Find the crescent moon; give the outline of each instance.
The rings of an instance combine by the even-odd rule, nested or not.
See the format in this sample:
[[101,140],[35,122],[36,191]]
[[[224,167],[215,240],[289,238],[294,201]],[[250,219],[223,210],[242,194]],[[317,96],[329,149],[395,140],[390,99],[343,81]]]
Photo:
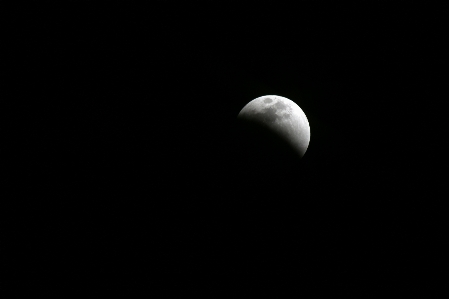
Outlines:
[[307,118],[303,110],[294,102],[287,98],[276,95],[266,95],[257,98],[248,103],[238,114],[238,119],[247,123],[257,126],[268,135],[269,133],[273,133],[287,144],[302,158],[306,152],[308,148],[310,140],[310,126]]

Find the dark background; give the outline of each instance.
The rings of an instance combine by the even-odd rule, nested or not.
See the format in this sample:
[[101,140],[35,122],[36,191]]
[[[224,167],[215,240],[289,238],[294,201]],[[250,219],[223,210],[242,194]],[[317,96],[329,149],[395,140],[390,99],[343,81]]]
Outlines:
[[[13,264],[9,273],[18,291],[106,294],[159,294],[158,298],[173,298],[175,293],[211,296],[226,294],[320,297],[332,294],[368,298],[384,294],[435,290],[442,283],[441,214],[443,197],[436,190],[443,182],[437,157],[442,136],[435,133],[443,124],[437,103],[444,99],[436,88],[442,63],[442,16],[440,7],[378,4],[348,5],[305,1],[293,6],[255,2],[243,4],[199,4],[158,1],[146,6],[116,1],[94,3],[68,1],[51,5],[36,4],[16,9],[16,21],[8,27],[14,38],[12,56],[15,67],[8,74],[13,90],[5,136],[14,152],[4,160],[9,165],[7,186],[12,210],[5,218],[10,238],[3,244],[13,252],[3,260]],[[312,131],[307,155],[295,166],[269,164],[274,157],[241,154],[236,116],[247,103],[257,97],[271,94],[283,96],[295,101],[306,113]]]

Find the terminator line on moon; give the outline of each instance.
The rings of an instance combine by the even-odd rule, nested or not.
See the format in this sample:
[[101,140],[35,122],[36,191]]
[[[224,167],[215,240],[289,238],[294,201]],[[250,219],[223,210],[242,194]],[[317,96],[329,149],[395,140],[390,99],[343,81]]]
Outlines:
[[307,150],[310,140],[310,128],[308,120],[304,112],[296,103],[284,97],[275,95],[265,95],[257,98],[248,103],[238,114],[238,119],[244,120],[261,126],[268,130],[272,131],[284,140],[295,150],[301,159]]

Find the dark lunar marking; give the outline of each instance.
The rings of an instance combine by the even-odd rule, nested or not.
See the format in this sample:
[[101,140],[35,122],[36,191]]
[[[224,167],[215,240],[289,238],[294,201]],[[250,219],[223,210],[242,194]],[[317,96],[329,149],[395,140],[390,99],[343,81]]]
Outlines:
[[283,116],[285,118],[290,118],[291,114],[287,113],[284,113]]
[[262,110],[264,112],[260,113],[260,119],[264,122],[268,123],[272,123],[276,121],[276,120],[279,116],[276,113],[277,109],[272,107],[268,107]]
[[272,99],[270,98],[266,98],[265,100],[264,98],[264,103],[266,103],[267,104],[272,102]]
[[283,102],[279,101],[277,103],[272,106],[275,106],[277,109],[281,110],[283,110],[287,109],[287,104],[286,106]]

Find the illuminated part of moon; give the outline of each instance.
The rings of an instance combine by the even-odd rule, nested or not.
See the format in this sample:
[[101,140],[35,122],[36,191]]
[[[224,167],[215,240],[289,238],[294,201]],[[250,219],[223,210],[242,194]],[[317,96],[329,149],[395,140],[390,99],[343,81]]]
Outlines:
[[274,132],[278,136],[288,143],[299,156],[303,157],[308,147],[310,140],[310,128],[308,120],[302,109],[294,102],[284,97],[275,95],[265,95],[257,98],[248,103],[239,113],[238,118],[258,125],[264,128],[268,131]]

